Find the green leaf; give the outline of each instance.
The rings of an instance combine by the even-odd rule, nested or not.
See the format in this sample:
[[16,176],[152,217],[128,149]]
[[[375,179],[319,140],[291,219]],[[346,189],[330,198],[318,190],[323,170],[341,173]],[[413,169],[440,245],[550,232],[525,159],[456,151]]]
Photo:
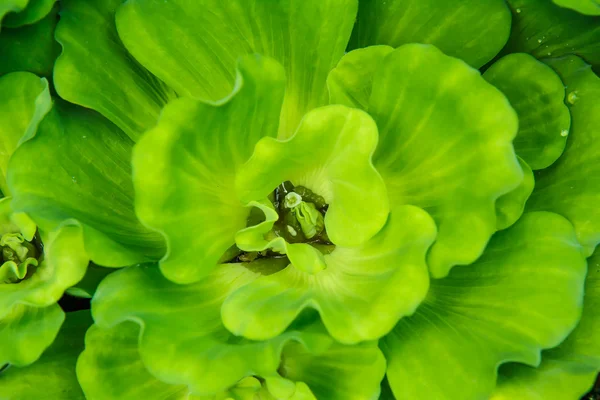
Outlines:
[[338,64],[329,74],[327,79],[327,83],[330,99],[330,104],[340,104],[368,111],[369,103],[373,86],[373,79],[380,65],[382,64],[385,57],[394,50],[391,46],[378,45],[354,50],[344,55]]
[[312,353],[305,346],[298,342],[291,342],[283,349],[280,373],[286,378],[295,382],[302,382],[306,384],[316,399],[342,400],[377,399],[380,392],[380,383],[384,376],[386,363],[382,353],[375,342],[366,342],[353,346],[346,346],[332,341],[331,345],[324,351],[317,354]]
[[386,45],[397,47],[409,43],[433,44],[448,55],[462,59],[473,67],[478,68],[490,61],[502,48],[509,37],[511,24],[511,17],[509,9],[503,0],[448,0],[444,1],[432,0],[368,0],[360,2],[357,22],[352,35],[351,44],[352,49],[374,45]]
[[145,224],[162,233],[168,241],[168,253],[159,265],[167,278],[180,283],[189,283],[199,280],[213,269],[224,252],[234,244],[235,233],[245,227],[248,210],[238,198],[234,186],[235,176],[252,153],[255,144],[262,136],[276,136],[284,88],[284,71],[274,60],[258,56],[247,56],[240,61],[237,87],[226,101],[218,104],[210,104],[186,98],[176,100],[165,108],[157,126],[146,134],[136,146],[133,157],[133,164],[137,214]]
[[0,62],[0,75],[18,71],[27,71],[48,78],[52,77],[52,69],[56,58],[60,52],[60,46],[54,39],[54,34],[58,18],[58,6],[56,6],[48,15],[38,22],[34,24],[12,29],[7,28],[3,29],[0,38],[0,53],[2,56],[2,62]]
[[229,389],[215,395],[198,396],[191,394],[187,386],[164,383],[149,373],[143,362],[138,349],[139,326],[131,322],[125,322],[108,329],[103,329],[95,325],[91,327],[86,336],[86,348],[78,360],[77,371],[80,382],[88,398],[97,400],[121,398],[142,398],[150,400],[176,399],[197,400],[222,400],[226,399],[245,400],[272,400],[288,396],[272,397],[276,393],[294,391],[289,400],[314,399],[312,391],[321,399],[362,399],[375,398],[379,390],[379,382],[385,372],[385,359],[375,343],[364,343],[358,346],[344,346],[329,340],[324,341],[325,349],[314,353],[298,342],[290,342],[282,350],[280,372],[286,379],[274,376],[262,380],[263,384],[253,376],[242,379]]
[[538,59],[550,57],[560,57],[571,54],[575,54],[583,58],[593,65],[600,65],[600,18],[583,15],[575,11],[560,7],[547,0],[507,0],[513,12],[513,21],[510,38],[502,53],[526,52],[531,54]]
[[233,292],[223,304],[222,317],[224,325],[234,334],[256,340],[263,340],[280,335],[305,308],[313,308],[319,311],[324,324],[331,335],[341,343],[351,344],[367,340],[376,340],[389,332],[401,317],[412,314],[425,296],[429,285],[425,255],[435,236],[435,225],[427,213],[413,206],[405,206],[397,209],[381,232],[362,246],[346,248],[339,246],[330,254],[324,256],[326,268],[315,275],[305,272],[293,265],[271,275],[263,276]]
[[565,88],[562,81],[551,68],[527,54],[520,53],[507,55],[493,64],[483,75],[485,79],[504,93],[517,113],[519,120],[519,130],[514,142],[515,152],[534,170],[546,168],[555,162],[561,155],[565,147],[570,127],[571,120],[568,108],[565,104]]
[[28,4],[29,0],[4,0],[0,5],[0,22],[2,22],[6,15],[12,13],[17,13],[23,10]]
[[29,366],[22,368],[12,366],[0,373],[0,391],[2,400],[49,399],[72,400],[86,400],[78,383],[75,371],[75,365],[77,357],[84,347],[84,333],[92,322],[88,310],[69,313],[54,343],[48,348],[37,362]]
[[518,122],[516,114],[502,93],[484,80],[478,72],[459,60],[446,56],[433,46],[410,44],[401,47],[388,55],[376,71],[368,111],[376,120],[380,133],[380,143],[374,157],[375,166],[384,178],[390,198],[391,210],[403,204],[411,204],[424,208],[434,219],[440,232],[428,256],[429,271],[436,278],[444,277],[454,265],[471,263],[480,256],[489,238],[496,230],[496,200],[519,185],[523,179],[523,173],[513,150],[512,141],[517,132]]
[[505,229],[514,224],[520,218],[524,211],[526,203],[528,199],[533,191],[535,185],[535,181],[533,172],[527,163],[522,158],[518,157],[519,162],[524,174],[524,178],[520,185],[512,191],[499,197],[496,203],[496,210],[497,222],[496,229],[499,230]]
[[567,104],[571,112],[572,124],[566,148],[560,159],[549,168],[538,172],[536,176],[536,185],[532,195],[527,204],[527,210],[539,210],[555,212],[566,217],[575,227],[578,239],[589,256],[600,241],[600,209],[596,206],[600,201],[600,150],[597,144],[600,139],[600,79],[584,61],[574,56],[547,61],[559,74],[566,86],[567,96]]
[[[36,361],[48,346],[52,344],[65,318],[65,314],[57,304],[53,304],[47,307],[37,307],[24,304],[15,304],[9,310],[4,310],[0,319],[0,356],[0,365],[9,364],[17,366],[26,366]],[[2,373],[0,373],[0,389],[2,385]]]
[[160,381],[148,372],[141,359],[138,349],[139,325],[133,322],[125,322],[108,329],[103,329],[93,324],[85,336],[85,349],[81,354],[77,362],[77,376],[82,388],[88,399],[99,400],[128,399],[163,400],[187,400],[200,399],[195,396],[191,396],[185,385],[173,385]]
[[215,101],[227,96],[233,88],[236,78],[235,65],[240,56],[255,53],[274,58],[284,66],[287,78],[286,96],[281,119],[280,136],[291,137],[303,115],[309,110],[327,103],[325,81],[328,73],[343,55],[357,11],[357,0],[325,0],[318,2],[307,2],[303,0],[258,0],[254,1],[238,0],[225,2],[218,0],[204,0],[192,2],[185,0],[164,1],[156,0],[129,0],[118,10],[116,21],[119,34],[126,47],[141,64],[181,95],[187,95]]
[[6,196],[11,194],[6,182],[7,169],[10,158],[21,141],[34,135],[40,121],[51,108],[51,99],[47,80],[26,72],[15,72],[0,77],[0,124],[1,128],[0,143],[0,191]]
[[498,365],[510,361],[536,365],[540,362],[540,350],[553,347],[562,342],[578,322],[581,313],[586,265],[572,226],[567,220],[555,214],[541,212],[527,214],[509,229],[497,233],[490,242],[484,254],[473,265],[457,267],[444,280],[432,281],[428,296],[413,316],[402,319],[382,344],[388,363],[387,376],[396,398],[427,398],[456,400],[488,398],[495,386]]
[[84,234],[86,252],[96,264],[109,267],[117,267],[160,258],[164,253],[164,242],[160,235],[142,226],[135,215],[130,160],[133,143],[122,131],[95,112],[56,100],[53,108],[39,126],[36,137],[22,144],[13,155],[9,166],[8,185],[14,196],[13,208],[18,211],[27,213],[43,230],[50,231],[65,220],[74,219],[80,223]]
[[518,392],[523,400],[545,400],[551,398],[563,399],[579,398],[587,392],[592,386],[600,369],[600,343],[597,339],[600,326],[600,247],[588,260],[588,272],[586,280],[583,313],[577,327],[559,347],[542,352],[542,364],[537,368],[515,363],[507,364],[500,369],[499,384],[492,400],[507,400],[517,398],[513,395]]
[[74,285],[83,278],[89,260],[83,246],[80,227],[66,224],[58,227],[56,231],[49,234],[42,233],[42,239],[44,246],[44,257],[32,275],[17,283],[7,284],[0,284],[0,319],[16,304],[24,304],[41,307],[47,307],[58,301],[66,289]]
[[123,46],[118,36],[115,23],[115,11],[122,4],[122,0],[61,0],[61,18],[56,31],[56,38],[63,48],[63,52],[56,62],[54,77],[57,91],[60,96],[69,101],[96,110],[123,130],[135,142],[144,132],[155,125],[162,107],[171,99],[175,97],[175,93],[135,61]]
[[[8,13],[2,21],[2,26],[12,28],[28,25],[37,22],[49,14],[53,7],[56,0],[28,0],[27,6],[19,12],[15,13]],[[9,3],[13,3],[13,0],[9,0]]]
[[92,298],[99,284],[106,276],[115,271],[113,268],[105,268],[90,264],[87,269],[85,276],[75,285],[66,290],[67,293],[73,296],[85,298]]
[[139,341],[139,349],[142,361],[152,375],[167,383],[188,385],[192,392],[201,395],[213,395],[227,389],[244,377],[254,375],[263,377],[274,376],[279,365],[281,350],[290,339],[308,341],[308,346],[326,344],[332,340],[325,335],[301,339],[298,332],[290,332],[266,342],[252,342],[229,333],[221,323],[220,310],[222,302],[231,291],[255,279],[257,274],[241,264],[223,264],[204,279],[194,284],[180,285],[165,279],[155,264],[145,267],[133,267],[118,271],[108,276],[100,285],[92,302],[92,312],[97,325],[103,328],[109,328],[127,320],[138,322],[143,327]]
[[577,11],[583,14],[596,16],[600,15],[600,2],[597,0],[553,0],[555,4],[560,5],[558,6],[569,8]]
[[290,181],[296,186],[304,186],[323,197],[329,206],[325,219],[326,234],[334,244],[342,246],[356,246],[364,243],[382,228],[390,211],[384,182],[373,166],[371,159],[377,145],[377,127],[369,115],[361,111],[337,105],[318,108],[306,114],[295,135],[288,140],[283,141],[265,137],[257,143],[254,153],[237,176],[236,186],[238,195],[243,202],[265,198],[282,182]]

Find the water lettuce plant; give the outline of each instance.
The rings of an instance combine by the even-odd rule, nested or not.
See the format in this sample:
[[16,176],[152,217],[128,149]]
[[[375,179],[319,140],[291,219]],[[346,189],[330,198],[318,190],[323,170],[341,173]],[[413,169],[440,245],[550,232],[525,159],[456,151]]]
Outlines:
[[0,363],[0,399],[154,399],[227,400],[381,399],[500,400],[577,399],[591,389],[600,369],[600,170],[600,4],[595,0],[228,0],[4,0],[0,6]]

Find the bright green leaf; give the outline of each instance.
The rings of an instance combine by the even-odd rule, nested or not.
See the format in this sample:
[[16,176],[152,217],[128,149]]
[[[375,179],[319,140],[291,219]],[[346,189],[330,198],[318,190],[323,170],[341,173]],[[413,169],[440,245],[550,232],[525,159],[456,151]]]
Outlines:
[[353,49],[375,45],[386,45],[397,47],[409,43],[433,44],[448,55],[462,59],[475,68],[479,68],[493,58],[502,48],[509,37],[511,22],[510,11],[503,0],[367,0],[359,2],[358,20],[353,32],[351,43]]
[[565,147],[570,127],[571,120],[568,108],[565,104],[565,88],[561,80],[551,68],[527,54],[521,53],[506,56],[493,64],[483,75],[485,79],[504,93],[517,113],[519,120],[519,131],[514,141],[515,151],[533,170],[547,168],[559,158]]
[[600,370],[600,342],[597,338],[600,327],[600,248],[588,260],[588,272],[586,280],[583,314],[577,327],[561,345],[556,348],[542,352],[542,364],[537,368],[515,363],[508,364],[500,368],[499,385],[491,400],[513,400],[518,393],[520,399],[527,400],[568,399],[577,399],[590,390]]
[[162,382],[150,374],[142,362],[138,349],[139,326],[132,322],[126,322],[109,329],[102,329],[94,325],[88,330],[85,340],[86,345],[77,362],[77,375],[82,388],[88,399],[97,400],[130,399],[161,400],[193,400],[198,398],[190,395],[189,390],[183,385],[173,385]]
[[600,79],[584,61],[575,56],[549,61],[548,63],[558,72],[566,85],[567,101],[572,117],[572,124],[565,151],[558,161],[549,168],[538,172],[536,176],[536,184],[532,195],[527,204],[527,210],[552,211],[564,216],[574,225],[579,240],[586,250],[586,254],[590,255],[600,240],[600,180],[600,149],[597,144],[600,139]]
[[9,166],[8,185],[14,197],[13,207],[18,211],[27,213],[44,230],[49,231],[66,219],[75,219],[80,222],[84,233],[86,251],[96,264],[109,267],[117,267],[159,258],[164,254],[164,241],[159,235],[142,226],[135,215],[130,160],[133,143],[121,130],[95,112],[56,100],[53,109],[39,125],[37,135],[32,139],[22,144],[13,155]]
[[527,214],[509,229],[499,232],[493,237],[484,254],[473,265],[456,267],[444,280],[432,281],[428,296],[413,316],[403,319],[383,341],[383,348],[388,364],[387,376],[396,397],[402,399],[426,398],[455,400],[488,398],[495,386],[498,365],[512,360],[536,366],[540,361],[540,350],[553,347],[562,342],[580,319],[586,270],[585,260],[571,223],[556,214],[540,212]]
[[597,0],[553,0],[555,4],[556,4],[562,7],[570,8],[579,12],[583,14],[596,16],[600,15],[600,2]]
[[142,361],[149,371],[161,380],[173,384],[186,384],[195,394],[214,395],[232,386],[242,378],[253,375],[266,377],[275,375],[280,362],[281,349],[291,339],[306,341],[318,347],[331,341],[327,336],[301,339],[297,332],[291,332],[267,342],[252,342],[229,333],[221,323],[220,310],[222,302],[231,291],[255,279],[257,274],[240,264],[223,264],[204,279],[194,284],[180,285],[164,279],[156,265],[129,268],[112,273],[100,285],[92,303],[92,310],[95,321],[101,328],[109,328],[126,320],[137,321],[143,328],[139,342],[139,349]]
[[60,46],[54,39],[54,34],[58,18],[58,5],[48,15],[38,22],[34,24],[12,29],[8,28],[3,29],[0,35],[0,53],[1,57],[0,68],[0,75],[18,71],[28,71],[47,78],[52,77],[52,69],[56,58],[60,52]]
[[329,74],[327,79],[327,83],[330,99],[330,104],[341,104],[361,109],[367,111],[372,90],[374,77],[380,65],[382,64],[385,57],[394,50],[391,46],[371,46],[355,50],[346,54]]
[[434,47],[427,45],[411,44],[400,47],[385,58],[376,73],[368,111],[376,120],[380,134],[380,143],[374,157],[375,165],[386,183],[392,209],[402,204],[412,204],[423,208],[431,214],[438,226],[439,234],[428,256],[428,262],[432,275],[437,278],[445,276],[455,264],[470,264],[481,254],[489,238],[496,230],[496,199],[517,187],[524,178],[511,142],[517,133],[518,123],[516,114],[502,93],[484,80],[478,72],[459,60],[446,56]]
[[296,342],[291,342],[283,349],[280,373],[289,380],[305,383],[317,399],[340,400],[353,400],[376,399],[380,391],[380,383],[385,373],[385,359],[375,342],[366,342],[353,346],[345,346],[332,341],[331,346],[323,352],[313,355],[303,344]]
[[334,338],[343,343],[356,343],[366,340],[375,340],[387,334],[401,317],[412,314],[426,294],[429,284],[425,258],[428,249],[435,237],[435,227],[430,217],[420,209],[408,205],[397,209],[381,232],[362,246],[348,248],[338,247],[330,254],[324,256],[326,268],[317,274],[307,273],[292,265],[279,272],[267,276],[263,276],[233,292],[224,303],[222,313],[223,322],[228,329],[235,334],[255,340],[264,340],[282,333],[295,318],[307,307],[318,310],[327,329]]
[[167,278],[180,283],[189,283],[200,279],[213,269],[224,252],[233,245],[236,232],[245,227],[248,211],[236,196],[234,184],[236,174],[251,155],[257,141],[264,136],[276,136],[284,88],[284,71],[275,61],[259,56],[247,56],[240,61],[238,84],[229,98],[221,104],[211,104],[186,98],[176,100],[165,108],[157,126],[145,135],[137,145],[133,155],[134,182],[136,190],[136,209],[139,217],[147,225],[160,232],[168,239],[168,254],[160,263],[161,269]]
[[580,14],[575,11],[559,7],[549,0],[507,0],[513,12],[513,22],[510,39],[502,53],[527,52],[539,59],[550,57],[559,57],[572,54],[582,57],[593,65],[600,65],[600,17],[593,17]]
[[496,208],[497,224],[496,229],[500,230],[505,229],[514,224],[520,218],[524,211],[526,203],[534,188],[535,184],[534,174],[528,164],[518,157],[520,165],[524,174],[524,178],[520,185],[512,191],[499,197],[496,203]]
[[122,129],[135,142],[142,133],[155,125],[160,111],[168,100],[175,97],[174,92],[168,88],[134,60],[121,43],[117,33],[115,22],[115,10],[122,4],[122,0],[61,0],[61,17],[56,32],[56,37],[64,49],[56,64],[54,76],[57,91],[61,97],[71,102],[96,110]]
[[[39,307],[22,304],[16,304],[3,312],[0,322],[0,365],[9,364],[17,366],[26,366],[36,361],[42,353],[54,340],[64,320],[65,315],[59,306],[55,304],[45,307]],[[0,389],[2,385],[2,376],[0,372]]]
[[[0,17],[2,26],[12,28],[18,27],[35,23],[48,15],[53,7],[56,0],[28,0],[28,4],[22,11],[15,13],[9,13],[3,20],[0,12]],[[8,3],[14,3],[14,0],[9,0]],[[26,2],[20,1],[21,3],[25,3]]]
[[6,196],[11,194],[6,182],[7,169],[10,158],[20,142],[33,136],[40,121],[51,108],[51,99],[47,80],[26,72],[15,72],[0,77],[0,191]]
[[77,357],[84,347],[84,335],[86,330],[92,322],[88,310],[69,313],[54,343],[48,348],[37,362],[29,366],[22,368],[12,366],[0,373],[0,399],[5,400],[24,400],[35,399],[86,400],[78,383],[75,371],[75,365]]
[[291,136],[303,115],[310,109],[327,104],[326,76],[343,55],[357,11],[357,0],[325,0],[318,2],[307,2],[303,0],[237,0],[233,1],[209,0],[194,1],[186,0],[128,0],[117,12],[117,26],[119,34],[126,47],[141,64],[165,82],[178,93],[215,101],[227,96],[233,88],[236,77],[235,65],[239,57],[251,53],[257,53],[276,59],[285,67],[287,78],[286,96],[281,119],[280,132],[283,137]]
[[371,159],[377,145],[377,127],[370,116],[362,111],[336,105],[315,109],[305,116],[296,133],[292,138],[282,141],[267,137],[257,143],[254,153],[238,174],[236,184],[238,194],[243,202],[266,198],[281,182],[290,181],[296,186],[304,186],[323,197],[329,206],[325,219],[326,234],[334,244],[342,246],[354,246],[362,244],[378,232],[385,223],[389,210],[385,184],[373,166]]

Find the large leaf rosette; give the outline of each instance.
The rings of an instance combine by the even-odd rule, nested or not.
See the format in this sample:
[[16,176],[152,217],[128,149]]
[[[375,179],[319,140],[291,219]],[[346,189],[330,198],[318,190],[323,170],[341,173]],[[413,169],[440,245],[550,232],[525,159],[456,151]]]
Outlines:
[[[62,359],[72,367],[63,385],[73,388],[73,372],[82,388],[71,389],[78,398],[219,399],[444,399],[565,398],[584,394],[600,367],[593,331],[597,324],[595,274],[600,228],[598,175],[599,79],[593,71],[600,63],[598,11],[593,0],[379,1],[333,0],[320,1],[104,0],[19,3],[15,0],[2,24],[24,38],[47,16],[61,52],[51,69],[52,92],[16,125],[5,160],[0,159],[2,192],[11,195],[10,214],[26,217],[48,237],[47,265],[66,234],[74,239],[65,259],[81,253],[82,266],[70,277],[66,260],[49,269],[50,281],[62,284],[42,305],[24,288],[17,307],[50,307],[66,289],[92,296],[93,321],[76,365],[70,351]],[[50,327],[33,362],[58,334],[59,342],[45,354],[50,358],[61,352],[60,320]],[[9,265],[10,280],[20,283],[30,267],[27,256]],[[62,329],[82,343],[88,317]],[[96,279],[88,262],[98,266],[123,269]],[[15,49],[14,67],[51,78],[46,63],[43,71],[21,66]],[[7,314],[0,324],[10,324],[29,324]],[[26,242],[24,227],[6,233]],[[11,369],[4,387],[11,388],[18,370]],[[35,329],[17,327],[24,339]],[[27,85],[39,84],[30,72]],[[15,99],[14,83],[7,98]]]

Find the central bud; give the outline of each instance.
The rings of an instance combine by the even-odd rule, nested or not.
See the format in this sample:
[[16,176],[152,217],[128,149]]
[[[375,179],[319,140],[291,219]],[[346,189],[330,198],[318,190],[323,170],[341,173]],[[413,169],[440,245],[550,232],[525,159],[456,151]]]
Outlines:
[[325,229],[324,219],[328,206],[322,197],[314,193],[308,188],[301,186],[295,186],[289,181],[281,184],[274,192],[272,197],[272,201],[279,215],[279,219],[275,225],[274,230],[277,235],[283,237],[288,243],[309,243],[315,245],[331,245]]
[[5,233],[0,239],[0,283],[17,283],[32,275],[38,265],[39,259],[42,253],[41,244],[37,235],[31,242],[26,240],[21,233]]

